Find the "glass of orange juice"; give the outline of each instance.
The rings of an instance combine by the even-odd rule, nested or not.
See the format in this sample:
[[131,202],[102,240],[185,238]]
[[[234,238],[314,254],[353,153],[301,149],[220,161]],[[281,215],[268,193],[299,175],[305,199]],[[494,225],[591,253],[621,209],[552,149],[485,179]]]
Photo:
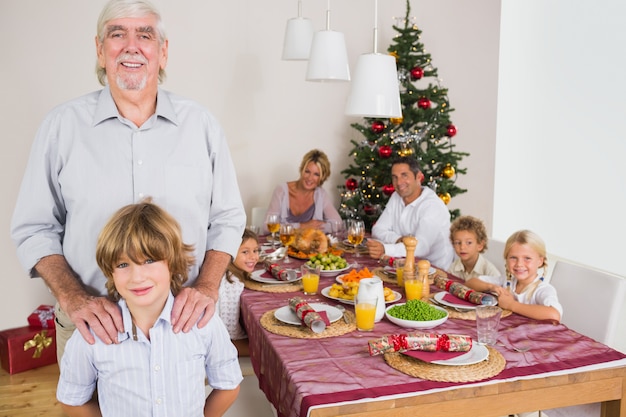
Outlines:
[[397,285],[401,287],[404,286],[403,276],[404,274],[404,269],[405,259],[395,259],[393,265],[395,269],[397,280]]
[[421,281],[414,276],[410,278],[405,276],[404,284],[406,296],[407,300],[417,300],[421,299],[422,295],[422,287],[423,285]]
[[304,294],[309,295],[313,295],[317,293],[319,284],[320,274],[321,267],[319,265],[313,266],[305,264],[301,265],[302,280],[303,290]]
[[355,304],[356,326],[359,331],[371,331],[374,327],[377,303],[377,297],[369,295],[365,296],[357,294]]

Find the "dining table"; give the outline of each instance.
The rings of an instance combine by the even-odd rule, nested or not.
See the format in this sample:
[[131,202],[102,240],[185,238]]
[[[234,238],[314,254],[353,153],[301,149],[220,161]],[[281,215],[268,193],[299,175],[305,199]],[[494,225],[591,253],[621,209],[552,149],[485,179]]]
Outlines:
[[[354,306],[349,302],[341,302],[320,293],[335,282],[337,274],[325,274],[320,278],[319,291],[314,295],[304,295],[299,282],[268,284],[246,280],[241,299],[241,312],[249,340],[251,362],[261,389],[275,408],[279,417],[367,416],[371,417],[429,415],[493,417],[573,405],[600,402],[603,417],[626,417],[626,355],[575,331],[560,323],[535,320],[504,310],[499,326],[497,344],[485,347],[489,355],[478,363],[442,364],[423,362],[400,353],[370,354],[370,342],[417,331],[397,326],[384,317],[369,332],[357,331],[354,321]],[[346,319],[334,322],[321,333],[315,333],[306,327],[283,323],[275,318],[275,311],[286,306],[293,297],[302,297],[306,302],[343,306]],[[377,260],[368,257],[362,248],[340,245],[344,251],[343,257],[358,269],[366,267],[383,280],[383,284],[400,296],[389,305],[406,302],[403,289],[398,286],[394,276]],[[418,330],[425,333],[440,335],[465,335],[476,341],[475,314],[471,311],[448,308],[448,321],[432,329]],[[285,268],[298,269],[305,260],[291,259]],[[437,268],[435,273],[452,280],[461,280]],[[434,294],[443,290],[432,284],[429,291]]]

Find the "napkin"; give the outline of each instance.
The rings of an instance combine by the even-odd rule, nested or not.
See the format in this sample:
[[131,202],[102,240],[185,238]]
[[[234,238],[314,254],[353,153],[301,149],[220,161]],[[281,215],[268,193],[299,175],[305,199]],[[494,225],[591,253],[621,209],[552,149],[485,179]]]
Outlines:
[[302,297],[294,297],[289,300],[289,305],[296,315],[302,322],[306,326],[311,329],[315,333],[320,333],[324,331],[326,327],[330,325],[330,322],[325,311],[316,312]]
[[471,337],[463,335],[413,332],[404,334],[396,334],[384,336],[378,339],[368,341],[370,356],[392,352],[418,351],[431,352],[443,351],[444,352],[468,352],[472,346],[472,341]]
[[438,275],[434,277],[434,283],[437,287],[446,291],[462,300],[464,300],[476,305],[496,305],[497,303],[496,297],[490,294],[476,291],[462,284],[444,277]]
[[440,351],[432,352],[424,351],[410,350],[408,351],[400,352],[403,354],[420,360],[424,362],[429,362],[447,360],[466,354],[468,352],[450,352]]
[[286,281],[294,281],[297,277],[297,271],[293,269],[283,269],[283,267],[278,264],[268,260],[264,263],[266,271],[274,278],[279,280]]
[[445,292],[442,298],[445,301],[458,305],[474,307],[476,305],[475,304],[455,296],[447,292]]

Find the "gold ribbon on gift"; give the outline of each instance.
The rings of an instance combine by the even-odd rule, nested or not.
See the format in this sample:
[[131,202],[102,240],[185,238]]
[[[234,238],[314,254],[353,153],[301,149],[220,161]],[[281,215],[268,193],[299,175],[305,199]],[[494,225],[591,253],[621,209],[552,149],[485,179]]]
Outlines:
[[41,357],[43,350],[48,347],[52,344],[52,337],[46,337],[47,330],[42,330],[41,332],[36,334],[33,338],[24,343],[24,352],[32,348],[35,348],[32,358],[37,358]]

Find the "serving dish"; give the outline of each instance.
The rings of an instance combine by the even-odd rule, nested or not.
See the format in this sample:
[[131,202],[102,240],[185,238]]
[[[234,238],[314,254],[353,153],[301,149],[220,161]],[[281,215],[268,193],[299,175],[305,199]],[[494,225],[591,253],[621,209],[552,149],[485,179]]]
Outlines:
[[345,267],[346,268],[331,270],[321,270],[320,273],[321,276],[328,277],[334,276],[341,273],[346,271],[352,267],[349,265]]
[[405,305],[402,303],[387,307],[385,311],[385,315],[389,321],[397,325],[405,328],[416,329],[428,329],[436,327],[442,324],[447,321],[448,317],[448,312],[444,308],[437,306],[432,306],[432,307],[445,313],[444,317],[440,319],[427,321],[420,321],[406,320],[395,317],[389,314],[389,310],[394,307]]
[[[345,298],[334,297],[329,295],[330,290],[330,286],[322,289],[321,292],[322,295],[328,298],[345,304],[354,305],[354,300],[344,299]],[[394,295],[394,299],[393,300],[385,301],[386,304],[394,303],[398,301],[402,298],[402,296],[399,292],[391,290]]]

